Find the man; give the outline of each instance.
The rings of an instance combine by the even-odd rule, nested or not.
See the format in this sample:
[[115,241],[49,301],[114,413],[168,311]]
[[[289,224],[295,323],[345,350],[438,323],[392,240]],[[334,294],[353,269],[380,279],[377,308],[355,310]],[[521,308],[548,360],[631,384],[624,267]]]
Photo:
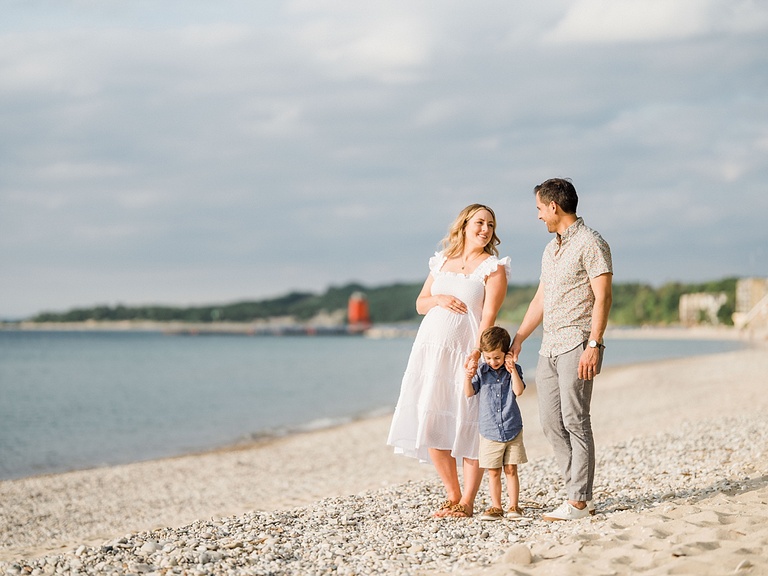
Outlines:
[[603,348],[603,338],[612,301],[612,260],[609,246],[598,233],[587,227],[576,213],[578,198],[575,188],[569,180],[551,178],[534,188],[539,218],[555,236],[545,248],[542,260],[540,283],[512,343],[506,364],[513,370],[524,340],[543,322],[543,336],[535,378],[542,428],[553,449],[565,483],[567,501],[542,518],[549,521],[579,519],[595,513],[592,494],[595,464],[595,450],[591,426],[590,407],[594,378],[600,371]]

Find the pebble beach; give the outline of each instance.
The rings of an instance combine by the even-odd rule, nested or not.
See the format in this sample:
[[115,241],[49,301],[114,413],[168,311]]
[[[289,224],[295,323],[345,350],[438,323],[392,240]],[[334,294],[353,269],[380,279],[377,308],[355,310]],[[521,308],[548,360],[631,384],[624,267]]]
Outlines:
[[322,575],[406,574],[421,575],[454,574],[477,575],[768,574],[768,346],[761,341],[742,351],[609,368],[596,379],[592,413],[598,455],[595,498],[596,514],[583,520],[554,523],[541,520],[542,513],[554,508],[565,498],[554,460],[540,429],[534,385],[520,398],[529,463],[520,467],[522,520],[481,521],[478,514],[490,504],[485,480],[477,500],[475,517],[470,519],[430,517],[444,495],[433,468],[393,454],[385,442],[391,416],[372,418],[332,428],[209,453],[126,465],[0,482],[0,574]]

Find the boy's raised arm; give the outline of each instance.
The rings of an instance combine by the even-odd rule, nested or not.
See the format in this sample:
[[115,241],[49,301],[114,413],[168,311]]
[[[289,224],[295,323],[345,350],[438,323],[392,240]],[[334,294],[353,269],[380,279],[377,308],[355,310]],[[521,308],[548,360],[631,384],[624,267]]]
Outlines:
[[525,389],[525,385],[520,376],[517,369],[517,366],[515,365],[514,369],[510,371],[511,377],[512,389],[516,397],[518,397],[522,395]]
[[464,388],[465,394],[468,398],[474,396],[476,393],[474,388],[472,384],[472,380],[476,372],[476,368],[467,367],[465,370]]

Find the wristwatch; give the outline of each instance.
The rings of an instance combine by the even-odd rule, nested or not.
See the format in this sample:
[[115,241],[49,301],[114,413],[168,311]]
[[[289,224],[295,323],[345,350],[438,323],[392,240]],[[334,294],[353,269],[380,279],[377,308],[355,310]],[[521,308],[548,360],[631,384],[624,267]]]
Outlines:
[[595,340],[591,340],[588,342],[588,346],[592,348],[604,348],[604,345]]

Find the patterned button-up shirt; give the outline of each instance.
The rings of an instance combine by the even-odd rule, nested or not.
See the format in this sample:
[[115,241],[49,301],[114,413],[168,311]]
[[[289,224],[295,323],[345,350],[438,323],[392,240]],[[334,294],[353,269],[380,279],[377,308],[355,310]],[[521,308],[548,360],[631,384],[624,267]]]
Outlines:
[[543,336],[540,355],[551,357],[568,352],[584,342],[590,334],[595,297],[590,284],[591,279],[606,273],[612,273],[612,259],[609,245],[597,232],[587,227],[580,216],[562,235],[558,235],[546,247],[543,255],[540,281],[544,291],[543,313]]

